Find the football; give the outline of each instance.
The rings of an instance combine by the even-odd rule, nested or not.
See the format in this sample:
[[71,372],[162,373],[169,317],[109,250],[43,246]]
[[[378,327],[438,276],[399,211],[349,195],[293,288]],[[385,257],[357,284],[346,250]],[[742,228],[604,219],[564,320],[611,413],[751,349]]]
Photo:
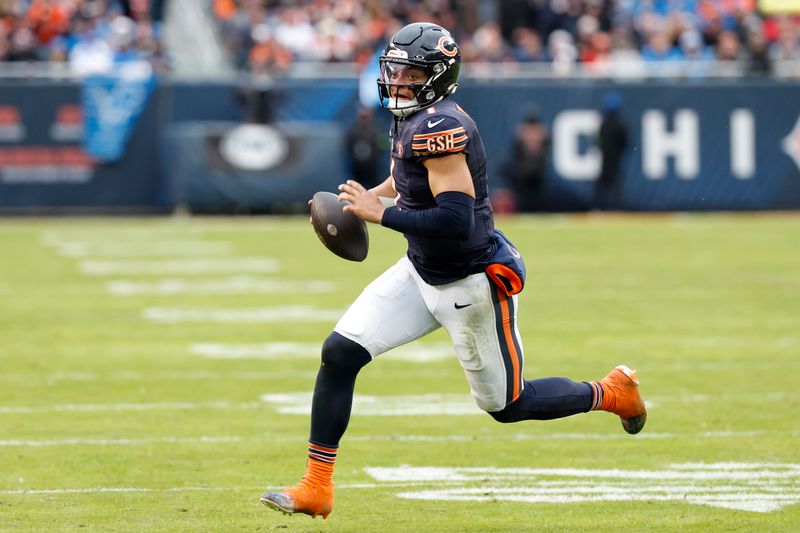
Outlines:
[[336,194],[321,191],[314,194],[311,204],[311,222],[318,237],[325,247],[338,256],[351,261],[363,261],[368,254],[369,244],[368,232],[365,222],[353,214],[342,210],[349,203],[340,201]]

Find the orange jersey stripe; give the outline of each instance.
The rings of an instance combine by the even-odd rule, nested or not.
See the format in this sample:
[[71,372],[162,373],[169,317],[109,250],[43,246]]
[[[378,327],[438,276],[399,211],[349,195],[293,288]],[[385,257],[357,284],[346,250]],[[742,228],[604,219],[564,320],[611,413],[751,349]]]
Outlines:
[[506,295],[498,288],[497,291],[500,304],[504,335],[511,359],[514,376],[513,379],[513,394],[512,401],[516,401],[520,394],[520,369],[519,356],[516,349],[513,337],[514,333],[511,329],[511,319]]
[[465,131],[463,127],[459,127],[457,128],[433,133],[425,134],[418,134],[413,136],[411,140],[417,140],[426,139],[442,135],[460,133]]

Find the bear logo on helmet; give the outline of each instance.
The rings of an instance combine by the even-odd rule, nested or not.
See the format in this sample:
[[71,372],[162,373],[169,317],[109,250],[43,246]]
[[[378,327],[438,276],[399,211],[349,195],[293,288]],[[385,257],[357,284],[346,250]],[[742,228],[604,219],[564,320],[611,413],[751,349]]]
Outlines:
[[442,36],[439,40],[436,49],[442,52],[445,56],[450,57],[455,57],[458,53],[458,49],[456,44],[452,37],[448,36]]

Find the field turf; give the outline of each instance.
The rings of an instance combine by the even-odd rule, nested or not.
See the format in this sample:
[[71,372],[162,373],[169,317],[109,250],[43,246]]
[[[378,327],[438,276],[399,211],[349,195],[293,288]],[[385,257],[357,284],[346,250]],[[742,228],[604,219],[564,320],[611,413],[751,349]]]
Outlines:
[[323,249],[304,218],[3,219],[0,225],[0,531],[204,532],[209,531],[487,532],[522,531],[799,531],[800,523],[800,217],[796,215],[618,216],[499,217],[497,222],[524,252],[529,277],[520,301],[519,327],[524,339],[526,377],[567,376],[576,380],[598,379],[620,362],[638,369],[650,413],[641,435],[627,436],[613,414],[590,413],[556,421],[499,425],[472,405],[458,361],[447,353],[447,336],[440,330],[416,343],[416,351],[390,352],[366,367],[358,378],[356,410],[341,446],[336,471],[336,508],[328,520],[278,514],[259,505],[259,493],[295,483],[303,472],[308,431],[308,394],[314,388],[318,346],[362,287],[404,253],[402,236],[371,225],[371,253],[364,263],[347,263]]

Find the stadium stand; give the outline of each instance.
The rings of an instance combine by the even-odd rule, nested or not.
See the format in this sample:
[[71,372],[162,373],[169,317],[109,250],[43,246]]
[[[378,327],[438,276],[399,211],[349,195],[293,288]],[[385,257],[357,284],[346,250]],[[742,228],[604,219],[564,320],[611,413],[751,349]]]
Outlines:
[[0,0],[0,61],[12,63],[37,61],[68,64],[71,72],[77,76],[110,72],[115,66],[139,62],[148,62],[157,73],[167,72],[169,67],[161,35],[164,0]]
[[[800,15],[763,13],[755,0],[698,0],[637,2],[630,0],[553,0],[534,2],[523,0],[292,0],[0,0],[0,61],[68,63],[74,75],[101,72],[126,61],[148,61],[158,74],[175,70],[164,49],[168,41],[171,55],[183,56],[179,64],[200,71],[211,62],[210,72],[238,71],[260,74],[281,74],[306,63],[365,65],[388,36],[408,22],[427,20],[452,28],[467,64],[476,65],[472,73],[481,75],[480,63],[502,64],[504,73],[531,72],[560,75],[622,76],[671,75],[698,77],[717,75],[764,75],[797,76],[800,57]],[[161,24],[168,8],[178,15],[178,36],[170,39]],[[197,53],[199,41],[218,43]],[[226,65],[218,65],[217,49],[222,51]]]
[[599,76],[630,72],[650,73],[657,64],[658,70],[700,76],[715,74],[760,75],[772,73],[776,63],[800,60],[800,17],[785,15],[766,15],[758,11],[754,0],[681,1],[654,0],[649,2],[588,0],[556,0],[533,2],[519,0],[497,1],[488,0],[358,1],[306,0],[295,2],[252,0],[213,0],[213,10],[225,43],[239,70],[285,72],[294,63],[310,61],[363,63],[369,60],[389,35],[408,22],[428,20],[452,28],[467,64],[486,62],[519,65],[523,68],[538,65],[567,76],[579,69]]

